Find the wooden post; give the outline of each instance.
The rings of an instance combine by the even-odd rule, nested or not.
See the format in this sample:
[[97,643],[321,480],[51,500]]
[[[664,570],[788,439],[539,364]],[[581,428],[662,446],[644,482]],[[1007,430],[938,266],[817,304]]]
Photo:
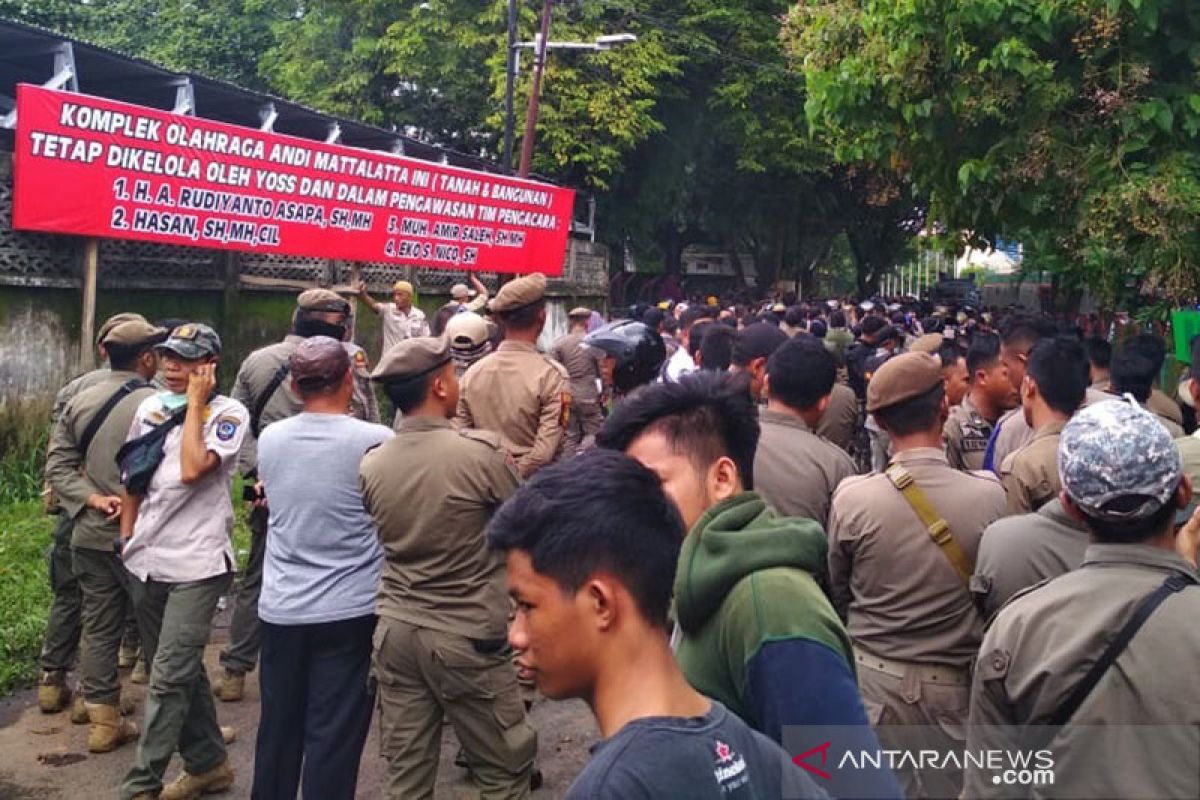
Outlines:
[[[350,340],[355,342],[356,331],[358,319],[358,293],[353,293],[349,300],[352,316],[353,323],[353,328],[350,333]],[[351,263],[351,287],[355,286],[360,278],[360,268],[358,260]]]
[[83,253],[82,309],[80,350],[80,369],[85,371],[95,368],[95,349],[94,345],[96,293],[97,289],[98,255],[99,240],[94,238],[85,239]]

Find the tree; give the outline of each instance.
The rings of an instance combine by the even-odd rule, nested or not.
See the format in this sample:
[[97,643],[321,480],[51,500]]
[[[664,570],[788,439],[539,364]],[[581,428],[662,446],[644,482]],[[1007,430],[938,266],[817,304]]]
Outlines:
[[1188,0],[991,0],[913,3],[902,0],[830,0],[794,6],[784,29],[784,42],[805,79],[807,118],[816,136],[842,164],[862,164],[910,182],[918,200],[929,205],[929,217],[955,236],[963,231],[970,242],[987,243],[1000,236],[1021,240],[1032,266],[1052,271],[1066,287],[1087,286],[1110,302],[1128,289],[1152,285],[1179,297],[1195,296],[1200,280],[1196,267],[1200,249],[1200,86],[1200,6]]

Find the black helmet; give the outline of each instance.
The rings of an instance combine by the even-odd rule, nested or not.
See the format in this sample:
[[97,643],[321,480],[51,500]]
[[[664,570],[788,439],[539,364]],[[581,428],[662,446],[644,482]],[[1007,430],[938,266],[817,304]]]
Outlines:
[[630,320],[621,320],[606,324],[586,336],[583,340],[584,344],[602,351],[615,360],[613,375],[614,388],[618,394],[626,394],[639,386],[650,382],[657,378],[663,363],[666,359],[666,350],[663,340],[657,331],[641,322]]

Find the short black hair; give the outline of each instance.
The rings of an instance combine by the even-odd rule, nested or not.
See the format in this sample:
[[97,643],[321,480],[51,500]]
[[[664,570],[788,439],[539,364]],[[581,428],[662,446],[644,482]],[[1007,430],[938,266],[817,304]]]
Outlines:
[[744,488],[753,489],[753,463],[760,431],[757,412],[745,376],[735,376],[725,372],[702,371],[683,375],[677,382],[664,382],[643,386],[618,403],[597,435],[597,446],[623,451],[637,438],[648,432],[659,432],[666,438],[674,451],[690,458],[699,471],[704,471],[722,456],[730,457],[738,468]]
[[698,335],[693,335],[689,331],[688,348],[689,354],[694,360],[700,349],[707,327],[715,324],[713,321],[706,318],[700,318],[707,320],[698,326],[693,324],[691,331],[695,331]]
[[846,320],[844,312],[840,310],[835,310],[829,315],[830,326],[834,328],[842,328],[846,327]]
[[1026,370],[1028,377],[1035,381],[1039,392],[1049,407],[1062,414],[1071,415],[1082,405],[1089,382],[1088,362],[1082,343],[1074,337],[1060,335],[1036,341],[1028,356]]
[[827,332],[827,328],[824,322],[819,319],[813,319],[809,324],[809,332],[815,339],[824,339]]
[[646,621],[664,631],[670,630],[669,610],[679,553],[685,533],[683,522],[674,503],[666,496],[655,473],[617,451],[593,449],[573,459],[556,463],[542,469],[498,510],[491,521],[487,535],[490,546],[501,551],[519,550],[528,553],[535,571],[553,579],[566,595],[572,595],[592,576],[601,571],[611,574],[626,587]]
[[1156,374],[1161,370],[1166,356],[1167,349],[1163,339],[1153,334],[1146,333],[1135,336],[1124,347],[1139,353],[1151,360]]
[[[1086,525],[1097,543],[1126,544],[1137,544],[1164,533],[1172,523],[1177,511],[1173,497],[1146,519],[1114,521],[1096,518],[1082,511]],[[1133,507],[1148,499],[1143,496],[1118,497],[1108,505]]]
[[973,380],[977,370],[990,368],[1000,359],[1000,338],[993,334],[976,334],[972,339],[967,352],[967,367],[969,378]]
[[888,325],[887,321],[883,317],[871,315],[865,318],[861,324],[861,331],[862,335],[874,335]]
[[1046,317],[1030,315],[1016,315],[1006,320],[1000,329],[1001,342],[1006,346],[1027,345],[1031,346],[1039,340],[1053,337],[1057,335],[1057,328],[1054,322]]
[[107,355],[110,367],[114,371],[133,371],[139,356],[144,352],[153,348],[155,344],[166,338],[162,337],[155,340],[155,342],[143,344],[119,344],[114,342],[104,344],[104,348]]
[[953,341],[945,340],[938,350],[936,354],[940,361],[942,368],[946,369],[955,365],[959,360],[965,358],[962,350]]
[[925,393],[916,397],[884,408],[874,412],[877,420],[889,433],[900,436],[906,436],[929,430],[938,425],[942,401],[945,395],[944,384],[940,382]]
[[688,306],[680,315],[678,319],[679,325],[681,330],[689,330],[694,323],[699,319],[704,318],[709,316],[707,309],[699,306]]
[[384,384],[384,390],[396,410],[402,414],[407,414],[421,405],[427,397],[432,377],[439,373],[439,369],[403,380],[390,381]]
[[648,326],[657,329],[661,326],[664,320],[665,316],[664,312],[656,306],[646,310],[642,317],[642,322]]
[[798,336],[789,340],[776,350],[767,361],[768,389],[769,397],[797,410],[809,409],[831,392],[836,378],[837,369],[836,360],[820,342],[810,337]]
[[1083,341],[1089,362],[1092,366],[1098,369],[1108,369],[1111,365],[1113,354],[1112,344],[1105,339],[1100,337],[1091,337]]
[[1130,393],[1139,403],[1146,403],[1152,392],[1154,379],[1158,371],[1153,361],[1143,350],[1127,345],[1118,352],[1113,359],[1111,370],[1111,391],[1116,394]]
[[743,368],[756,358],[768,358],[776,349],[787,341],[789,337],[776,326],[761,322],[746,326],[737,335],[733,350],[732,363]]
[[499,323],[506,328],[516,330],[528,330],[536,324],[538,314],[546,307],[543,299],[506,311],[496,313]]
[[715,324],[707,324],[698,329],[701,333],[699,337],[698,351],[700,355],[701,366],[702,370],[726,371],[732,362],[737,333],[735,329],[725,325]]
[[808,315],[802,307],[798,306],[791,306],[786,311],[784,315],[784,322],[789,325],[795,327],[803,327],[808,319]]

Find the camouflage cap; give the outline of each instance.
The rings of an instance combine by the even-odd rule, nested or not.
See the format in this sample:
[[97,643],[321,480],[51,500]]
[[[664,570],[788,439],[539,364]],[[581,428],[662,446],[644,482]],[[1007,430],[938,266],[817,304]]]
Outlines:
[[350,308],[349,302],[330,289],[316,288],[304,291],[297,298],[297,306],[301,309],[313,311],[326,311],[348,313]]
[[156,347],[157,349],[168,350],[175,353],[185,360],[195,360],[208,356],[216,356],[221,354],[221,340],[217,333],[209,326],[198,323],[186,323],[175,328],[167,339]]
[[[1090,517],[1113,521],[1144,519],[1160,509],[1175,493],[1183,473],[1179,452],[1170,435],[1154,415],[1137,405],[1130,395],[1123,399],[1114,399],[1090,405],[1076,413],[1062,431],[1058,454],[1058,467],[1063,487],[1073,502]],[[1128,501],[1114,505],[1114,500],[1133,498],[1133,505]]]

